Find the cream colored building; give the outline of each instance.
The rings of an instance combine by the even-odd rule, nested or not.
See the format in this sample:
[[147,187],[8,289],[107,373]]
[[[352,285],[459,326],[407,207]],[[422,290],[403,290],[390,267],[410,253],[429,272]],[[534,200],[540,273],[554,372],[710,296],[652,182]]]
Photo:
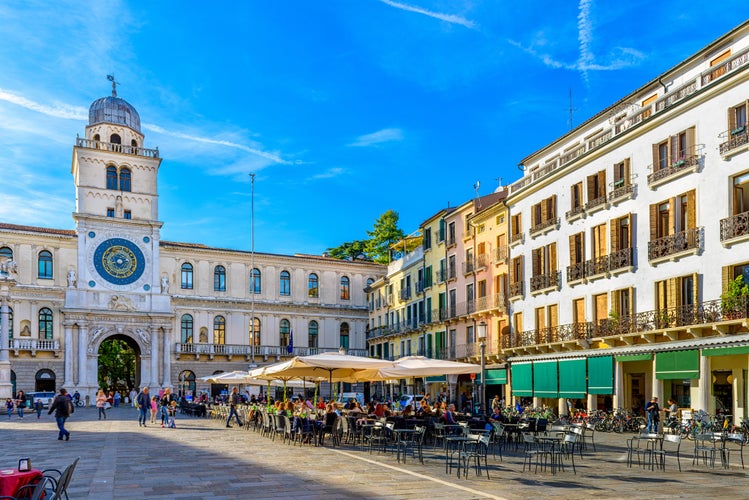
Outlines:
[[197,244],[161,241],[158,208],[157,176],[162,161],[158,149],[145,148],[137,110],[114,93],[92,103],[84,138],[78,138],[73,149],[72,175],[76,190],[75,230],[60,230],[0,223],[0,397],[14,391],[54,390],[62,386],[91,396],[97,388],[98,353],[102,342],[115,337],[126,341],[137,353],[135,385],[159,388],[174,386],[186,392],[195,392],[196,378],[218,372],[247,368],[250,363],[267,364],[288,357],[344,348],[353,354],[366,355],[367,306],[364,289],[385,274],[385,267],[363,261],[345,261],[313,255],[282,255],[215,248]]

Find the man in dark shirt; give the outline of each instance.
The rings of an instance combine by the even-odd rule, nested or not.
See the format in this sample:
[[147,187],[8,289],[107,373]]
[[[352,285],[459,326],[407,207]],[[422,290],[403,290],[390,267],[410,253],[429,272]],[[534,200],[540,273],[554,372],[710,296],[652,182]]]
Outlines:
[[654,396],[649,403],[645,404],[645,410],[647,417],[647,427],[648,433],[657,433],[659,424],[660,416],[660,408],[658,404],[658,398]]
[[49,409],[48,414],[50,414],[55,410],[55,418],[59,429],[58,436],[58,440],[63,440],[63,437],[67,442],[70,438],[70,432],[65,429],[64,425],[66,420],[75,411],[71,400],[67,395],[66,389],[60,387],[59,394],[54,399],[52,404]]
[[231,394],[229,396],[230,411],[226,423],[226,427],[232,427],[230,423],[233,415],[236,419],[237,423],[241,428],[243,425],[239,418],[237,410],[237,406],[241,403],[241,397],[238,391],[238,387],[234,387]]

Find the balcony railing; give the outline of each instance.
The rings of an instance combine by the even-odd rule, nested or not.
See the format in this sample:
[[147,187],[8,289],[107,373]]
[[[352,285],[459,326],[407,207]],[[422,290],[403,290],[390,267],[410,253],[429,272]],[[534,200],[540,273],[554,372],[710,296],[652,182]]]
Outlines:
[[561,274],[558,270],[547,274],[543,274],[531,276],[530,281],[530,286],[531,292],[534,292],[546,289],[553,288],[558,288],[560,283]]
[[[217,355],[222,355],[231,356],[235,355],[252,356],[252,346],[248,345],[226,344],[191,343],[175,343],[175,353],[178,357],[182,354],[190,354],[199,355],[204,354],[210,357]],[[255,355],[265,357],[282,357],[303,356],[317,354],[325,352],[337,352],[340,348],[308,347],[294,347],[291,354],[289,353],[286,346],[275,346],[261,345],[255,347]],[[368,349],[355,349],[351,348],[346,350],[347,354],[368,357]]]
[[720,238],[721,242],[735,238],[749,235],[749,212],[745,212],[720,220]]
[[521,232],[513,234],[510,237],[510,244],[518,243],[523,241],[523,234],[524,233]]
[[607,198],[605,193],[603,193],[599,196],[589,201],[585,205],[585,210],[588,211],[597,207],[605,205]]
[[749,297],[744,296],[727,301],[721,299],[700,303],[648,311],[629,316],[603,319],[596,322],[581,322],[549,327],[538,330],[529,330],[503,337],[503,349],[579,340],[587,340],[593,338],[618,336],[634,333],[642,333],[673,328],[684,328],[735,320],[743,320],[749,318]]
[[561,165],[564,165],[576,159],[585,153],[585,145],[581,145],[566,153],[561,157],[560,162]]
[[703,86],[749,63],[749,49],[747,49],[726,60],[719,65],[717,65],[702,73],[701,78],[702,84]]
[[[676,174],[682,171],[698,165],[699,161],[699,155],[690,155],[679,159],[670,166],[656,170],[651,174],[648,175],[648,183],[651,184]],[[656,168],[654,164],[652,168]]]
[[479,269],[487,267],[487,265],[491,263],[491,258],[490,254],[486,253],[482,253],[484,254],[479,254],[477,257],[477,269]]
[[509,254],[507,246],[502,245],[494,250],[494,263],[498,264],[506,262]]
[[609,255],[609,270],[614,271],[625,268],[632,267],[634,264],[633,257],[634,253],[634,249],[630,247],[615,251]]
[[697,81],[695,80],[689,82],[670,92],[660,99],[656,101],[655,106],[656,112],[659,112],[670,107],[696,92],[697,88]]
[[590,277],[607,273],[609,269],[609,255],[604,255],[585,261],[585,273],[586,277]]
[[568,220],[576,217],[585,213],[585,207],[581,205],[571,209],[571,210],[566,212],[565,216]]
[[487,296],[482,296],[484,297],[478,297],[476,300],[476,310],[479,311],[484,311],[490,309],[491,309],[492,305],[491,297]]
[[619,200],[625,198],[632,198],[634,195],[635,184],[631,183],[627,183],[621,182],[620,184],[616,183],[613,184],[613,190],[609,194],[608,198],[609,202],[615,200]]
[[78,137],[76,140],[76,146],[84,148],[101,150],[120,153],[135,155],[154,158],[159,158],[159,152],[158,148],[152,149],[126,145],[93,140]]
[[476,264],[474,260],[470,260],[462,263],[463,265],[463,275],[473,273],[476,269]]
[[524,292],[523,291],[523,284],[522,280],[517,282],[509,284],[509,296],[512,297],[522,296]]
[[677,233],[648,242],[648,259],[652,260],[667,257],[671,257],[683,252],[699,249],[701,245],[701,228],[691,228],[685,231],[681,231]]
[[585,262],[579,262],[574,264],[567,267],[567,281],[570,282],[581,280],[585,277]]
[[530,234],[535,234],[544,231],[544,230],[559,224],[559,218],[550,218],[546,220],[537,224],[530,229]]
[[30,351],[33,357],[37,351],[55,352],[60,351],[61,348],[59,340],[38,339],[20,338],[16,338],[12,339],[9,339],[9,349],[13,351],[15,355],[18,355],[19,351]]
[[411,298],[411,288],[410,286],[406,286],[400,290],[400,298],[402,301],[407,300]]
[[720,144],[720,154],[725,155],[733,150],[746,145],[749,143],[749,131],[745,125],[732,130],[724,132],[722,135],[729,137],[727,141]]
[[504,293],[495,293],[494,296],[494,304],[493,302],[494,307],[500,310],[500,312],[506,313],[507,308],[507,298]]
[[441,269],[436,271],[435,276],[436,282],[439,283],[446,281],[447,277],[447,273],[445,269]]

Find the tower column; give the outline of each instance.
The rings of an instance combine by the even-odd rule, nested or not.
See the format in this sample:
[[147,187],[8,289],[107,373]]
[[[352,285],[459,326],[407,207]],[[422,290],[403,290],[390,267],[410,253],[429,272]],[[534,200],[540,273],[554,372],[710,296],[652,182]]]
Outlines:
[[165,326],[163,335],[163,387],[172,387],[171,376],[171,327]]
[[159,352],[158,333],[158,329],[155,325],[150,327],[151,335],[151,381],[149,385],[154,392],[159,385],[159,375],[158,371],[159,363]]

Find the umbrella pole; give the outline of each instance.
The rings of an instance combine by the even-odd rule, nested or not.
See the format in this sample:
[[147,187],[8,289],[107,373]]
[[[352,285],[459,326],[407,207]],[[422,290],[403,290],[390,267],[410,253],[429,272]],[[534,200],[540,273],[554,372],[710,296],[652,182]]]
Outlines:
[[287,400],[287,382],[285,378],[283,381],[283,401],[286,402]]

